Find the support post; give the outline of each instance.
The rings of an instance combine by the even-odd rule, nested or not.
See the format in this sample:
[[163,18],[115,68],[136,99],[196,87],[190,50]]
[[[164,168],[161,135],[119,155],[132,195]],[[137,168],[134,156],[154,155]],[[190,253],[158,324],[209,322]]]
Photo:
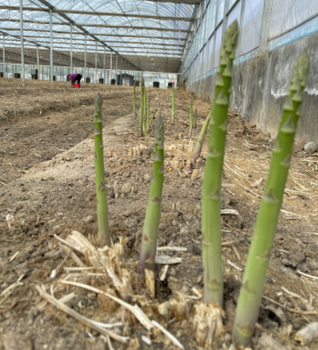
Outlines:
[[3,69],[4,77],[6,77],[6,62],[5,57],[6,53],[5,46],[5,36],[3,33]]
[[86,81],[87,71],[86,67],[87,65],[86,55],[87,51],[87,35],[85,32],[85,43],[84,58],[84,81]]
[[104,84],[106,84],[106,69],[105,71],[106,65],[106,49],[104,46],[104,50],[103,65],[103,71],[104,75],[103,73],[104,79]]
[[25,82],[24,57],[24,49],[23,32],[23,0],[20,0],[20,27],[21,45],[21,70],[22,86],[25,86]]
[[117,71],[118,59],[118,55],[116,52],[116,77],[115,75],[116,84],[114,85],[117,85]]
[[72,74],[73,64],[72,53],[73,55],[72,48],[72,34],[73,24],[71,24],[70,27],[70,74]]
[[53,84],[53,38],[52,21],[52,9],[50,9],[50,76],[51,84]]
[[39,46],[37,46],[37,70],[38,74],[37,79],[39,79],[39,72],[40,65],[39,61],[40,63],[39,56]]
[[112,53],[111,51],[110,60],[110,83],[111,85],[112,75]]
[[239,27],[240,28],[239,33],[237,44],[237,50],[235,60],[237,65],[238,63],[239,65],[239,60],[241,49],[242,35],[243,29],[242,31],[244,18],[245,4],[245,0],[242,0],[241,5],[241,11]]
[[260,37],[260,43],[259,45],[260,47],[267,44],[268,37],[269,33],[269,28],[270,24],[271,14],[273,0],[265,0],[264,5],[262,23]]
[[98,83],[97,74],[97,42],[96,40],[95,47],[95,83]]

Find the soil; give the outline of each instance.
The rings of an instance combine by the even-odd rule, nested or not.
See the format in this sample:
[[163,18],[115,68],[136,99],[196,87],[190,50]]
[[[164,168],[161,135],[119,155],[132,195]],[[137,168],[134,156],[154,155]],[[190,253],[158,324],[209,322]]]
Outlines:
[[[64,239],[75,229],[95,244],[98,230],[96,208],[93,138],[94,97],[98,91],[103,98],[104,154],[111,236],[114,243],[125,237],[125,259],[123,264],[128,266],[134,296],[145,295],[151,302],[152,307],[140,305],[144,312],[176,336],[186,349],[199,349],[192,328],[194,299],[189,299],[190,316],[182,320],[168,320],[157,313],[157,305],[175,297],[178,292],[193,296],[193,287],[202,294],[203,290],[202,278],[200,205],[202,178],[205,160],[207,137],[193,174],[189,177],[186,163],[191,157],[201,126],[210,109],[208,102],[192,97],[198,113],[198,125],[189,140],[188,136],[190,93],[176,89],[176,121],[171,124],[171,90],[148,88],[146,94],[151,97],[151,114],[160,107],[165,123],[165,175],[158,245],[188,248],[185,252],[164,252],[160,254],[183,258],[180,264],[170,265],[165,280],[156,284],[156,296],[151,298],[143,277],[138,272],[138,255],[151,177],[153,141],[152,135],[148,135],[148,143],[138,135],[138,120],[133,116],[132,87],[85,84],[79,89],[73,89],[69,84],[56,82],[30,81],[22,88],[20,80],[0,79],[0,349],[10,350],[109,349],[104,337],[48,304],[44,304],[35,287],[39,285],[58,299],[74,291],[75,297],[66,304],[77,312],[91,319],[107,323],[124,322],[124,327],[117,327],[112,331],[130,337],[129,349],[144,349],[175,348],[168,338],[154,331],[150,333],[134,319],[126,315],[118,304],[106,302],[94,293],[79,288],[61,285],[59,281],[67,278],[116,293],[113,285],[103,277],[85,273],[69,276],[66,267],[77,266],[69,256],[55,278],[51,278],[51,272],[65,260],[66,255],[55,235]],[[301,346],[294,340],[295,333],[307,324],[317,321],[318,298],[317,189],[317,154],[307,155],[296,144],[276,236],[255,334],[250,345],[252,349],[296,349]],[[229,349],[231,345],[231,330],[244,267],[262,194],[265,186],[273,145],[269,134],[262,134],[257,128],[233,111],[229,111],[229,124],[223,178],[222,209],[235,209],[239,215],[222,214],[223,267],[225,287],[224,292],[224,331],[214,342],[213,349]],[[142,334],[152,339],[152,345],[148,346],[141,339]],[[114,349],[124,349],[128,346],[112,341]],[[306,349],[318,349],[318,341],[314,340]],[[128,193],[123,191],[124,187],[133,189]],[[84,263],[85,257],[76,253]],[[141,96],[138,88],[137,102]],[[163,266],[159,265],[158,275]]]

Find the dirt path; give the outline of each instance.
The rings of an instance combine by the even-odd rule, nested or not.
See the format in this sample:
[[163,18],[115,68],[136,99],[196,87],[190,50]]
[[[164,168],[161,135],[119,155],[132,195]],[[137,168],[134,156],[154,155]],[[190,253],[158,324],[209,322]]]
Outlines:
[[[111,234],[114,243],[125,237],[125,261],[123,265],[129,272],[134,295],[126,300],[132,304],[138,303],[151,319],[157,320],[179,339],[186,349],[198,348],[192,329],[194,299],[189,299],[190,318],[169,322],[157,312],[157,304],[176,296],[177,291],[193,297],[193,286],[202,293],[200,202],[204,157],[199,158],[194,178],[188,177],[185,164],[191,155],[191,141],[184,138],[187,134],[189,94],[177,90],[176,123],[170,124],[170,91],[164,90],[148,89],[152,102],[152,111],[160,105],[165,122],[165,178],[159,238],[159,247],[170,245],[187,248],[183,253],[161,253],[182,259],[182,263],[170,266],[166,278],[156,285],[156,298],[151,298],[136,266],[151,176],[153,139],[150,135],[147,148],[142,138],[138,138],[138,125],[132,114],[132,89],[123,87],[100,87],[92,85],[76,93],[64,84],[55,98],[58,102],[55,107],[40,114],[32,109],[38,93],[38,87],[31,85],[22,104],[29,113],[13,115],[12,119],[4,117],[0,123],[1,162],[0,213],[0,295],[23,275],[19,285],[0,297],[0,349],[64,349],[107,349],[107,345],[98,333],[90,330],[51,306],[39,307],[42,301],[35,289],[36,285],[44,286],[49,293],[52,285],[57,299],[74,291],[75,297],[67,304],[74,310],[94,320],[107,323],[124,322],[123,326],[115,327],[115,333],[131,337],[129,349],[173,349],[172,344],[158,332],[148,332],[115,303],[79,288],[61,286],[58,281],[67,277],[115,294],[114,285],[106,278],[87,273],[72,277],[62,268],[55,279],[50,278],[51,273],[66,256],[54,235],[64,239],[75,229],[94,242],[97,231],[96,203],[94,177],[92,125],[93,110],[92,101],[99,88],[103,97],[105,110],[103,115],[105,165]],[[272,334],[280,349],[295,349],[297,344],[292,338],[297,330],[318,317],[307,313],[317,311],[318,286],[315,279],[300,275],[298,271],[318,277],[318,264],[316,236],[317,228],[317,176],[315,168],[316,156],[309,157],[301,152],[295,151],[281,216],[264,294],[268,299],[263,299],[256,333],[252,345],[253,349],[264,349],[265,334]],[[272,141],[234,113],[230,113],[230,119],[223,182],[222,209],[236,209],[240,215],[223,215],[223,265],[225,284],[225,331],[215,344],[215,349],[226,349],[230,347],[230,334],[244,266],[271,156]],[[193,142],[210,108],[206,102],[195,100],[194,107],[198,109],[198,129],[194,130]],[[51,99],[50,86],[43,83],[43,90],[48,89],[48,94],[43,94],[40,109]],[[153,339],[151,348],[142,342],[141,334]],[[62,267],[77,266],[70,257]],[[10,230],[6,220],[7,214],[13,217]],[[10,90],[0,85],[0,96]],[[119,343],[112,342],[116,349],[127,348]],[[67,103],[65,99],[64,85],[69,90]],[[307,348],[316,349],[318,345],[315,341]],[[136,147],[141,155],[131,155]],[[298,310],[297,314],[286,309]],[[78,255],[85,263],[84,256]]]

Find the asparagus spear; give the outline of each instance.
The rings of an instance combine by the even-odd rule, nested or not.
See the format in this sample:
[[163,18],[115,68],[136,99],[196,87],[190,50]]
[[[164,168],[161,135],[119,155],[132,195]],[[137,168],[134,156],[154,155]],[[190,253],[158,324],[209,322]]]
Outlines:
[[99,93],[95,96],[95,105],[94,128],[95,150],[95,169],[96,185],[97,207],[98,226],[99,228],[98,238],[100,245],[106,245],[110,246],[110,235],[108,221],[108,214],[107,205],[106,190],[104,168],[103,144],[102,137],[102,122],[101,118],[102,110],[102,99]]
[[164,124],[161,115],[157,120],[155,126],[154,156],[153,169],[153,177],[151,182],[147,209],[144,224],[142,241],[139,262],[141,272],[144,273],[145,268],[153,271],[155,267],[155,260],[157,243],[157,239],[160,215],[162,194],[164,171]]
[[290,161],[295,133],[299,116],[298,110],[301,103],[304,90],[309,69],[309,59],[305,51],[298,59],[295,65],[290,87],[287,95],[276,144],[273,150],[273,154],[268,178],[265,191],[262,199],[254,231],[254,235],[249,252],[238,302],[235,321],[233,331],[233,342],[237,345],[242,345],[247,346],[254,331],[263,292],[266,274],[273,244],[275,238],[276,230],[279,214],[283,199],[283,195],[290,165]]
[[172,122],[176,121],[175,120],[175,90],[173,85],[172,90],[172,110],[171,114],[172,118]]
[[147,117],[147,121],[146,125],[148,131],[149,128],[150,114],[150,98],[149,96],[148,103]]
[[204,123],[200,132],[196,146],[191,163],[190,163],[188,171],[188,174],[191,175],[193,170],[194,165],[199,156],[200,156],[203,144],[204,138],[206,131],[208,125],[211,117],[212,111],[213,110],[211,110],[206,119]]
[[149,123],[149,128],[148,128],[149,130],[154,119],[155,115],[157,111],[157,108],[154,113],[153,114],[153,115],[150,120]]
[[143,123],[144,107],[145,107],[144,102],[144,79],[142,76],[141,81],[141,96],[140,111],[139,122],[140,136],[143,136]]
[[134,82],[133,95],[133,102],[134,114],[135,119],[136,117],[136,103],[135,94],[136,82]]
[[192,96],[190,99],[190,115],[189,119],[190,117],[189,126],[189,133],[188,137],[191,138],[192,133],[193,121],[193,111]]
[[220,221],[221,199],[221,181],[227,126],[227,114],[229,102],[232,69],[238,33],[238,24],[236,20],[227,29],[223,37],[220,59],[220,63],[217,74],[217,80],[214,100],[214,104],[210,121],[210,128],[208,150],[204,174],[202,193],[202,223],[203,245],[204,287],[204,300],[207,305],[212,301],[222,306],[223,302],[223,287],[222,264],[221,255],[222,251],[221,244],[221,225]]
[[193,126],[196,130],[197,126],[197,109],[195,109],[195,111],[193,119]]

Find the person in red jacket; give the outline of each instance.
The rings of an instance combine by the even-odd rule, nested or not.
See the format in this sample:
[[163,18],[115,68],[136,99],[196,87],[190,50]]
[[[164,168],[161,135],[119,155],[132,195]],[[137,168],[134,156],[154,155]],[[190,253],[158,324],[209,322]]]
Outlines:
[[68,77],[71,81],[71,83],[73,86],[76,82],[77,83],[80,85],[80,82],[82,78],[82,75],[80,74],[75,73],[73,74],[68,74],[67,79]]

